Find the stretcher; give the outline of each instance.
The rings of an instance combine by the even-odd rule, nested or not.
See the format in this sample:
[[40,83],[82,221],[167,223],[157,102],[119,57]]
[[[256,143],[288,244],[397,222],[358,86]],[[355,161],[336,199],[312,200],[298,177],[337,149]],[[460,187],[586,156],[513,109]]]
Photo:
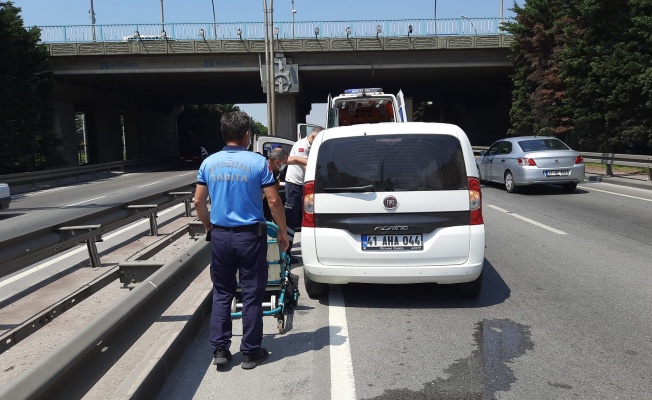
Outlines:
[[[267,252],[268,276],[263,305],[263,316],[276,316],[278,330],[281,335],[291,327],[294,309],[298,303],[299,294],[298,285],[298,276],[290,273],[290,256],[286,252],[281,253],[277,241],[278,226],[271,222],[267,222],[267,238],[268,248]],[[231,318],[242,318],[242,303],[240,283],[238,275],[237,292],[231,304]]]

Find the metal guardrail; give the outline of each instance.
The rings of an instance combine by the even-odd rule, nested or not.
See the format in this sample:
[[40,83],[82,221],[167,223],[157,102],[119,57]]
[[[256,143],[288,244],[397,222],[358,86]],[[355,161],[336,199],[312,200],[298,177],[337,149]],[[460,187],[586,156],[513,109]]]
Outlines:
[[[89,251],[89,258],[94,265],[99,263],[95,243],[102,235],[145,217],[149,217],[151,221],[157,212],[182,202],[186,203],[186,216],[189,209],[189,202],[193,196],[191,186],[187,185],[182,187],[137,200],[70,221],[41,229],[37,231],[16,237],[0,243],[0,277],[5,276],[82,243],[86,243]],[[129,205],[149,205],[144,208],[140,207],[134,208]],[[64,232],[75,231],[72,237]],[[153,229],[150,221],[150,233],[155,234]]]
[[15,186],[21,184],[29,184],[33,185],[38,182],[50,179],[62,179],[67,177],[85,175],[83,174],[94,173],[100,171],[108,171],[117,170],[124,171],[128,169],[134,169],[146,167],[161,166],[169,166],[171,161],[177,159],[169,158],[154,158],[152,159],[143,159],[137,160],[119,161],[74,167],[53,169],[31,172],[20,173],[0,175],[0,181],[7,183],[11,186]]
[[[511,21],[511,18],[455,18],[451,19],[364,20],[279,22],[274,24],[274,39],[336,38],[422,36],[475,35],[497,35],[503,33],[500,28],[503,22]],[[93,42],[117,42],[139,40],[143,41],[154,40],[259,40],[265,38],[265,24],[261,22],[231,22],[227,23],[187,23],[139,24],[83,25],[51,26],[41,26],[41,43]]]
[[210,263],[210,247],[208,242],[199,240],[181,255],[171,260],[149,277],[147,282],[137,286],[97,317],[85,328],[78,332],[52,351],[44,356],[40,361],[8,383],[0,388],[0,399],[65,398],[82,398],[90,389],[158,318],[172,303]]
[[620,166],[626,166],[640,168],[647,168],[648,172],[648,180],[652,180],[652,156],[644,155],[621,154],[611,153],[580,152],[585,162],[592,162],[606,165],[606,175],[613,176],[613,165]]
[[[606,166],[606,175],[613,176],[613,166],[624,166],[640,168],[647,168],[648,172],[648,180],[652,181],[652,156],[648,155],[621,154],[613,153],[580,152],[585,162],[589,162],[603,164]],[[473,149],[475,156],[479,156],[481,150],[487,150],[490,146],[473,146]]]

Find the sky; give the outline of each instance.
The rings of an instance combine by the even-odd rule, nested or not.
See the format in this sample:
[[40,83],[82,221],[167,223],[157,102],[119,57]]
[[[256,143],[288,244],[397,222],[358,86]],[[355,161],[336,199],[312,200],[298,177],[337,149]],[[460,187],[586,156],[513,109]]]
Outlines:
[[[81,25],[90,24],[90,6],[92,2],[97,24],[161,23],[161,7],[163,7],[163,15],[165,23],[213,23],[213,6],[215,11],[215,22],[264,22],[264,0],[80,0],[12,0],[14,5],[22,9],[21,16],[26,26]],[[503,17],[513,16],[512,8],[515,0],[374,0],[373,3],[367,0],[266,0],[268,7],[273,6],[274,22],[291,22],[293,5],[295,10],[294,21],[387,20],[441,18],[459,18],[463,16],[471,18],[496,18],[501,16],[501,4]],[[266,104],[239,104],[238,106],[263,125],[267,125]],[[307,116],[307,123],[324,125],[326,117],[325,104],[313,104],[311,114]],[[526,0],[516,0],[521,7]]]

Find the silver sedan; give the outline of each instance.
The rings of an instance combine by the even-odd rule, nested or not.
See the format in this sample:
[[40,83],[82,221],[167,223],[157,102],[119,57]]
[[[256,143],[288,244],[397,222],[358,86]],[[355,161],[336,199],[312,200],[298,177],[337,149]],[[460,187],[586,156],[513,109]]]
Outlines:
[[517,191],[518,187],[536,184],[560,184],[565,192],[572,192],[576,189],[577,185],[585,180],[585,168],[582,157],[578,151],[573,150],[562,141],[554,137],[534,136],[521,136],[502,139],[495,142],[486,151],[482,151],[476,161],[481,181],[488,181],[500,183],[505,185],[507,192],[512,193]]

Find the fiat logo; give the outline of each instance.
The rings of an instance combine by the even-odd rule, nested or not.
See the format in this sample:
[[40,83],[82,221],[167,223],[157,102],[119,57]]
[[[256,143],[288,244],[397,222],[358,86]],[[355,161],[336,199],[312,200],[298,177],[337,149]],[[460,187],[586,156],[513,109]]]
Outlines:
[[391,196],[386,196],[383,200],[383,204],[385,209],[389,211],[397,209],[398,203],[397,199],[395,196],[389,195]]

